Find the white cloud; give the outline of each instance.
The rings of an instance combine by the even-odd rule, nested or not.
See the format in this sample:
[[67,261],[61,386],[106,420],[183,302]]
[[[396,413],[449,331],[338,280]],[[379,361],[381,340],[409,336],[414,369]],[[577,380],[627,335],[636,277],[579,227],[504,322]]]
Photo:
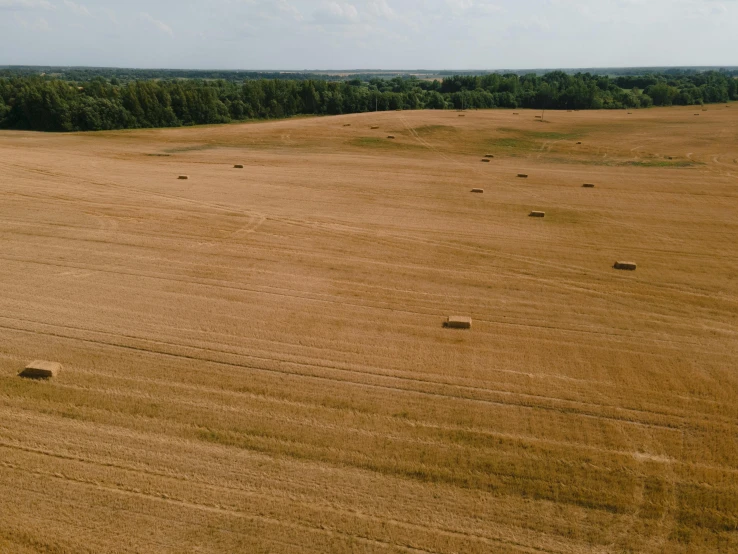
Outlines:
[[22,28],[37,31],[43,32],[50,31],[51,27],[49,23],[45,18],[41,17],[32,22],[30,22],[22,17],[16,13],[15,16],[15,20]]
[[0,10],[30,10],[41,9],[51,11],[57,8],[47,0],[0,0]]
[[474,0],[446,0],[446,3],[451,9],[454,13],[461,13],[473,7],[474,3]]
[[498,14],[506,10],[501,6],[496,4],[481,2],[475,6],[475,10],[481,14],[489,15],[492,14]]
[[394,10],[389,6],[386,0],[370,0],[367,4],[367,9],[370,14],[377,17],[389,20],[394,18],[396,14]]
[[358,10],[355,6],[347,2],[325,1],[314,13],[314,19],[319,23],[344,24],[359,23],[360,19]]
[[64,4],[67,8],[73,12],[78,15],[90,17],[91,15],[88,9],[84,5],[76,3],[70,0],[64,0]]
[[33,25],[32,27],[34,30],[46,32],[44,31],[50,31],[51,27],[48,21],[44,18],[39,18]]
[[286,0],[279,0],[275,3],[278,11],[283,14],[286,14],[298,21],[304,19],[300,11]]
[[171,27],[165,23],[156,19],[147,12],[141,12],[140,17],[144,20],[149,22],[156,26],[162,32],[167,34],[171,37],[173,37],[174,33]]

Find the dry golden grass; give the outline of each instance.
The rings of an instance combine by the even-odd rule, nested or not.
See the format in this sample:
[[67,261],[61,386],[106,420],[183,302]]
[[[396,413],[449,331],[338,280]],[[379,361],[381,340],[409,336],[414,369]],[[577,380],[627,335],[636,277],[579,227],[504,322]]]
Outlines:
[[[694,119],[692,108],[633,112],[547,112],[543,124],[527,112],[466,112],[398,112],[217,127],[69,135],[0,132],[0,283],[0,552],[414,552],[685,553],[738,551],[738,190],[738,110],[711,110]],[[44,383],[19,379],[16,374],[32,359],[56,360],[65,366],[58,378]],[[447,330],[441,322],[456,312],[474,318],[472,331]],[[638,261],[636,273],[612,269],[619,258]],[[387,130],[396,140],[369,136],[373,125]],[[544,221],[526,217],[532,205],[547,212]],[[495,155],[495,164],[478,164],[485,152]],[[233,173],[233,159],[243,161],[246,171]],[[596,193],[581,188],[596,181]]]

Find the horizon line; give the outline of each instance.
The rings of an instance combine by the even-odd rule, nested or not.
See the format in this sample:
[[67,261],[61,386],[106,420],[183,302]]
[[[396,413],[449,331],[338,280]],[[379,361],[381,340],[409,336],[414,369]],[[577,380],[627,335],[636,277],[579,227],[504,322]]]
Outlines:
[[498,72],[507,71],[511,72],[528,71],[583,70],[603,70],[610,69],[619,70],[676,69],[738,69],[738,65],[656,65],[634,66],[589,66],[512,68],[438,68],[434,69],[418,68],[391,69],[379,68],[305,69],[279,69],[271,68],[267,69],[221,68],[171,67],[153,67],[86,65],[49,65],[27,64],[0,64],[0,69],[25,68],[96,69],[139,70],[162,71],[211,71],[244,72],[295,73],[368,73],[375,72],[398,73],[408,73],[417,72],[426,73],[459,71],[464,72]]

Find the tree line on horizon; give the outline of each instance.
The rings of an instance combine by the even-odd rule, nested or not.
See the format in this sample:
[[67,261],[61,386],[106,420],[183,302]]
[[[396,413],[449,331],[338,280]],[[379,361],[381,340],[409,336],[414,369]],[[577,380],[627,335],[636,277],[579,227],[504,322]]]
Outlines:
[[238,82],[221,79],[153,79],[122,82],[100,76],[84,81],[69,81],[49,76],[21,75],[0,78],[0,128],[59,132],[183,126],[290,117],[297,115],[331,115],[389,110],[522,108],[539,109],[632,109],[659,106],[722,103],[738,99],[738,80],[729,73],[714,71],[698,73],[606,76],[583,73],[571,75],[560,70],[540,76],[511,74],[459,75],[432,81],[406,77],[361,79],[357,77],[341,81],[317,79],[255,79]]

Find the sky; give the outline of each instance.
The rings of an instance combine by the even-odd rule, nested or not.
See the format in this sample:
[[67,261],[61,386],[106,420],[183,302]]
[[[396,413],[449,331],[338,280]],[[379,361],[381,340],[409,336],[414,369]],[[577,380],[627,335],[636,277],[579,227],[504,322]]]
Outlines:
[[659,66],[738,66],[738,0],[230,0],[0,0],[0,65],[104,66],[109,67],[306,70],[349,69],[510,69]]

